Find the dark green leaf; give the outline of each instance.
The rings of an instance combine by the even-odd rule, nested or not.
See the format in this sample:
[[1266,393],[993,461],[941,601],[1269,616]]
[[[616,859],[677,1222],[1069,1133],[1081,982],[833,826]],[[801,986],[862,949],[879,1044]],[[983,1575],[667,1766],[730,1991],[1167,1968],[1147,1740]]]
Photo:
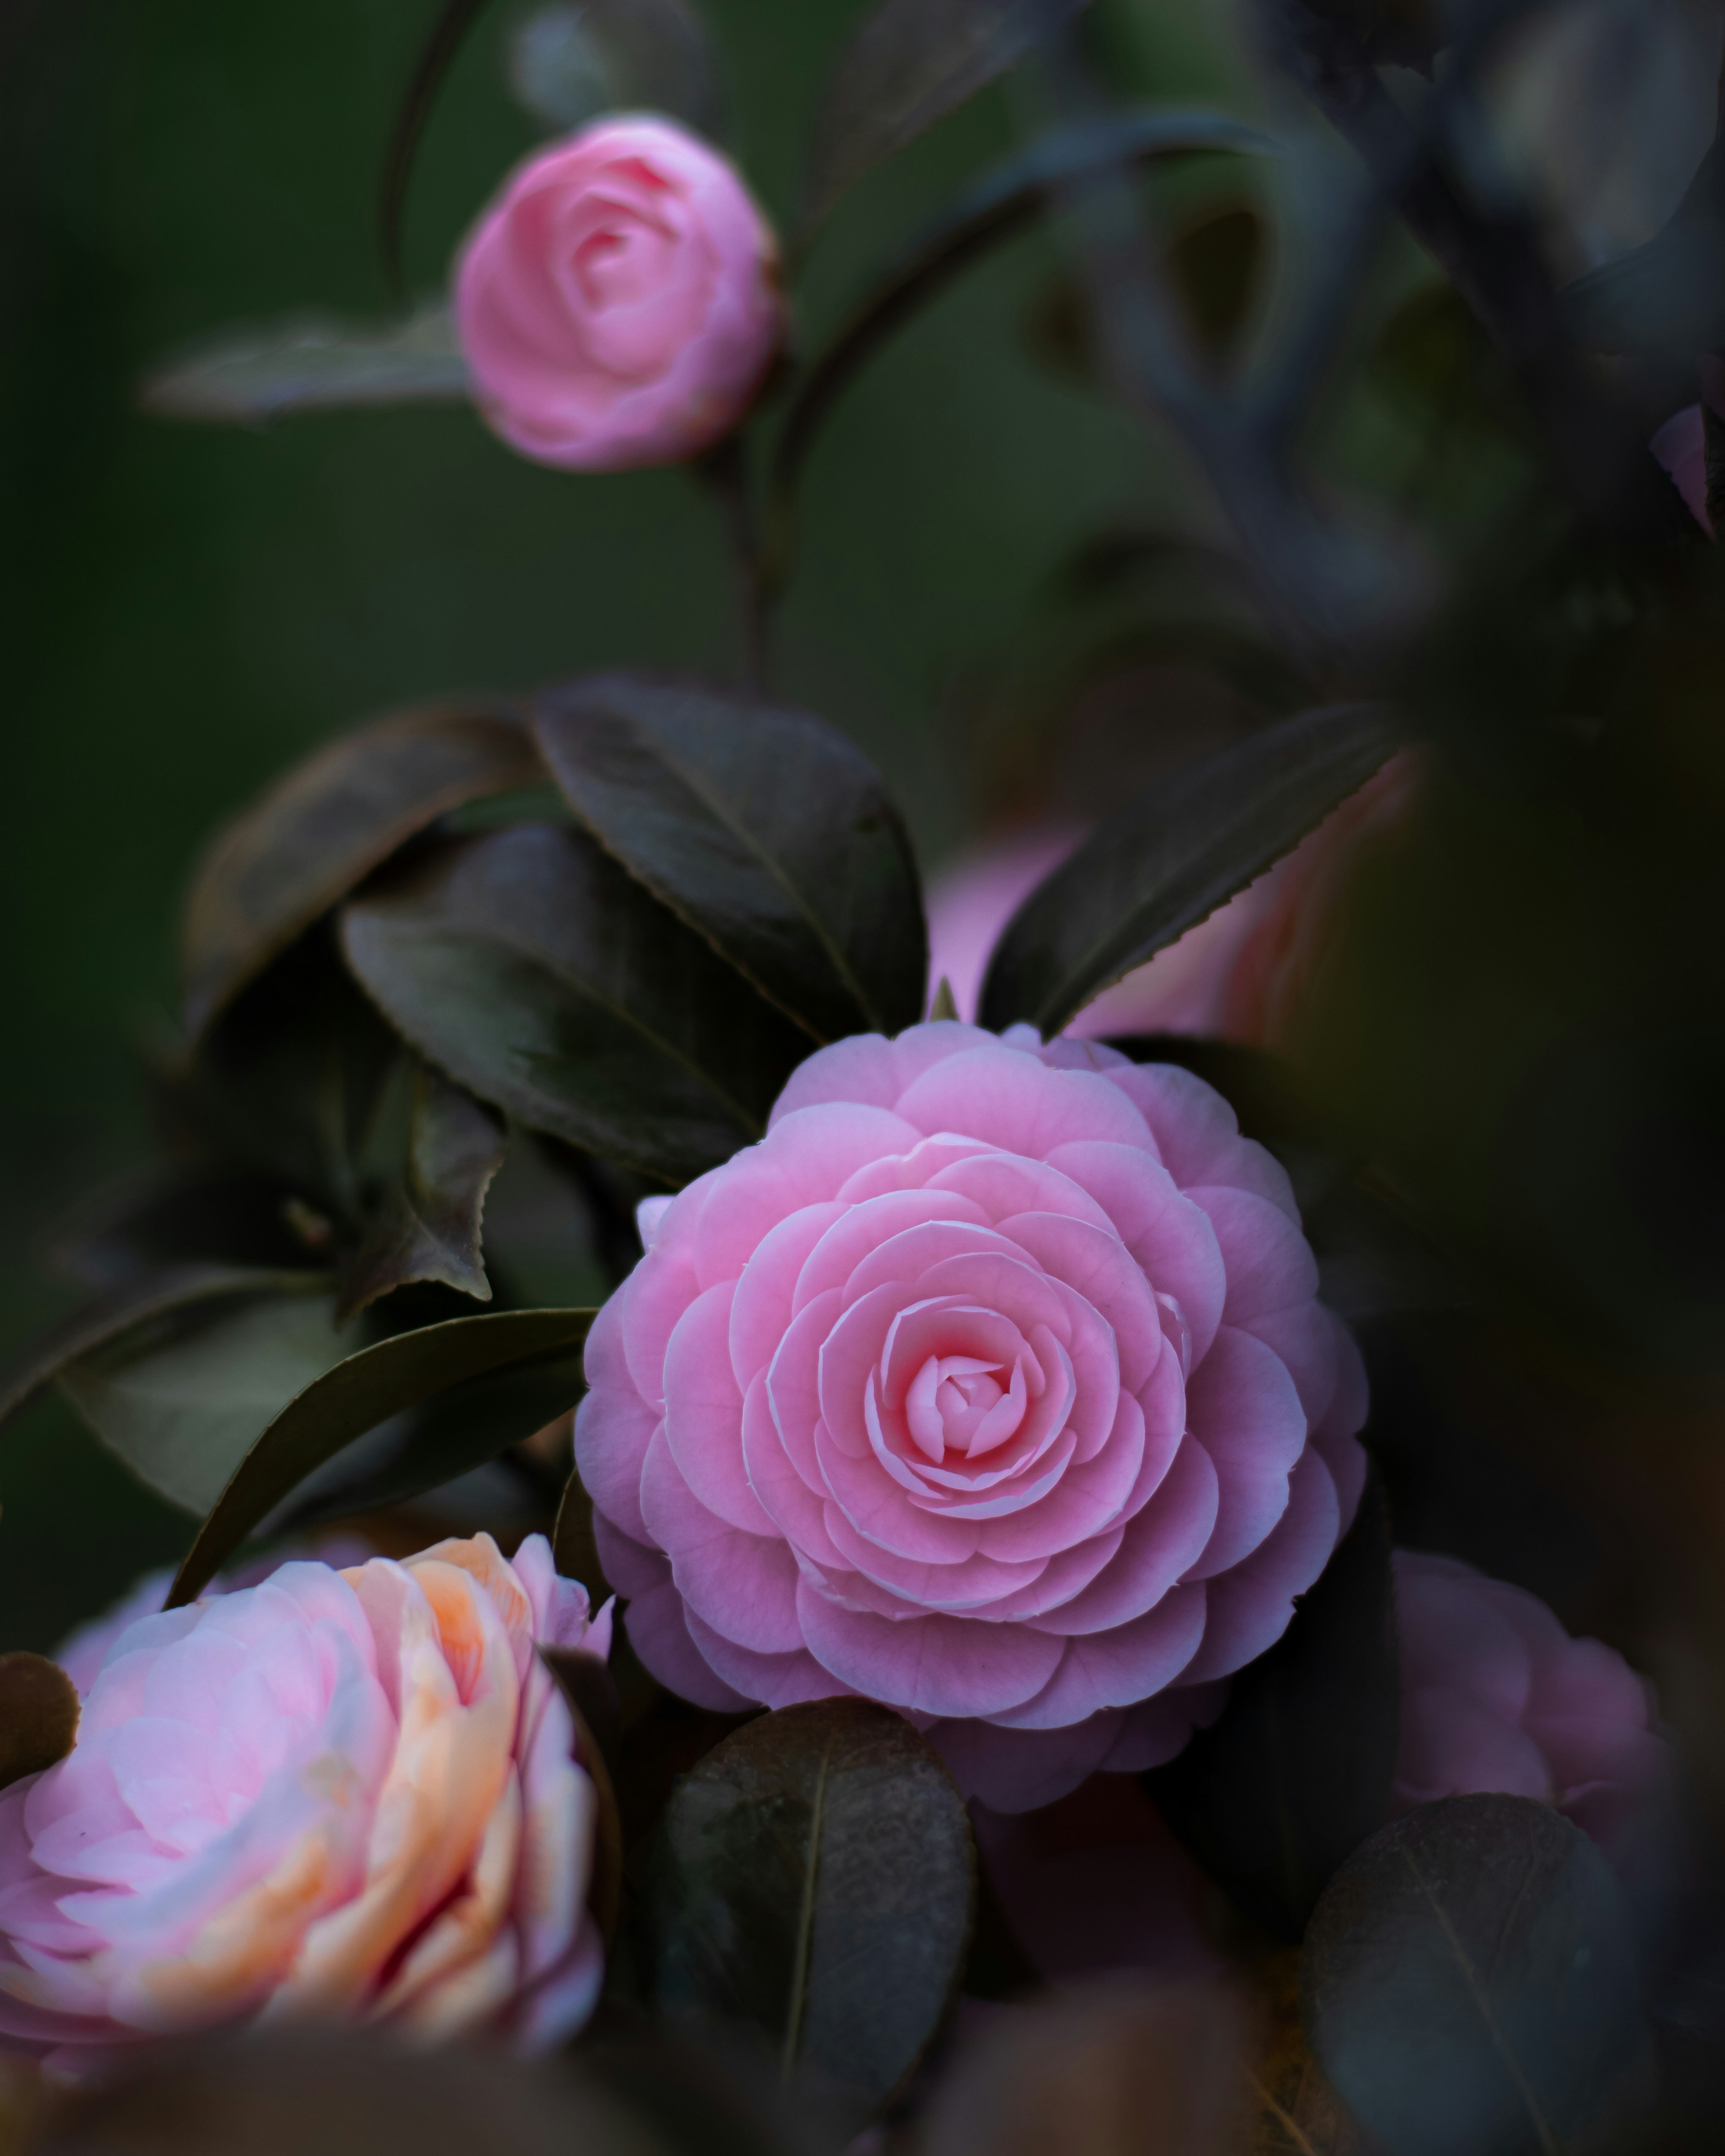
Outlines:
[[350,963],[367,991],[421,1053],[471,1091],[529,1126],[675,1182],[701,1173],[762,1135],[772,1102],[808,1048],[808,1038],[760,998],[748,984],[583,833],[530,824],[449,846],[347,910],[342,931]]
[[448,307],[441,300],[428,303],[401,321],[365,327],[319,315],[300,315],[264,327],[232,330],[185,352],[148,377],[140,393],[143,408],[156,417],[255,426],[291,413],[430,403],[462,403],[472,394],[469,372]]
[[54,1662],[30,1652],[16,1651],[0,1655],[0,1789],[54,1765],[74,1748],[80,1718],[79,1696],[69,1677]]
[[296,1270],[306,1263],[307,1245],[285,1210],[296,1194],[291,1185],[275,1177],[223,1168],[151,1169],[96,1194],[62,1221],[54,1238],[53,1257],[58,1268],[95,1287],[109,1288],[175,1266],[194,1264]]
[[559,1575],[582,1582],[596,1607],[613,1592],[604,1575],[593,1531],[592,1502],[577,1472],[572,1469],[559,1503],[552,1539],[553,1556]]
[[251,1531],[305,1479],[352,1443],[393,1417],[475,1378],[567,1356],[583,1342],[593,1312],[586,1311],[530,1311],[476,1315],[398,1335],[348,1356],[287,1403],[241,1460],[201,1529],[175,1581],[167,1607],[194,1599]]
[[444,0],[428,38],[420,49],[412,76],[394,117],[380,176],[377,208],[379,244],[386,275],[398,294],[403,285],[403,227],[408,187],[423,132],[449,72],[471,28],[485,8],[487,0]]
[[257,1437],[290,1399],[341,1358],[346,1350],[334,1323],[334,1297],[321,1291],[322,1276],[311,1276],[306,1292],[200,1303],[132,1330],[61,1368],[59,1383],[102,1440],[152,1489],[196,1515],[207,1511]]
[[981,1023],[995,1030],[1025,1019],[1051,1036],[1097,994],[1174,941],[1262,873],[1363,783],[1394,753],[1402,735],[1395,716],[1381,704],[1327,706],[1276,724],[1147,788],[1108,820],[1024,902],[997,944],[983,989]]
[[242,987],[413,835],[463,804],[542,782],[544,773],[529,737],[506,706],[497,705],[433,705],[394,714],[342,737],[286,774],[261,800],[219,832],[197,872],[183,919],[181,952],[187,1030],[196,1036]]
[[406,1163],[400,1182],[347,1276],[339,1316],[343,1321],[403,1284],[435,1281],[487,1302],[493,1292],[483,1264],[481,1229],[485,1194],[505,1156],[505,1135],[494,1113],[423,1065],[413,1073]]
[[1566,333],[1574,342],[1589,349],[1615,353],[1681,351],[1713,352],[1725,341],[1725,140],[1709,150],[1679,208],[1661,231],[1644,244],[1589,272],[1557,294],[1558,316]]
[[1083,11],[1089,0],[881,0],[844,52],[828,84],[817,118],[802,221],[806,228],[819,222],[856,181],[1054,37]]
[[574,1722],[574,1757],[593,1781],[598,1802],[589,1901],[608,1943],[615,1933],[621,1901],[624,1851],[621,1823],[610,1764],[612,1754],[596,1732],[608,1723],[614,1742],[618,1718],[615,1691],[603,1660],[583,1649],[539,1648],[540,1655],[558,1686]]
[[1000,242],[1026,228],[1087,177],[1111,174],[1120,165],[1207,151],[1263,151],[1270,146],[1265,136],[1224,115],[1200,110],[1171,110],[1127,114],[1093,126],[1057,132],[993,170],[969,187],[880,274],[798,381],[775,453],[773,485],[778,517],[785,516],[803,461],[830,410],[870,357],[948,282]]
[[531,718],[539,747],[567,798],[608,850],[820,1043],[869,1029],[896,1034],[922,1015],[927,948],[916,872],[908,838],[875,769],[843,734],[809,714],[703,688],[616,674],[572,683],[537,698]]
[[510,50],[510,83],[523,105],[556,129],[573,130],[608,112],[646,110],[665,113],[714,140],[722,134],[723,113],[714,52],[704,25],[685,0],[562,0],[529,16],[513,33]]
[[1635,2059],[1645,2040],[1633,1927],[1625,1899],[1604,1858],[1587,1836],[1549,1806],[1522,1797],[1491,1794],[1457,1797],[1421,1807],[1377,1834],[1335,1876],[1313,1916],[1302,1953],[1301,1983],[1305,2020],[1313,2050],[1337,2093],[1392,2156],[1557,2156]]
[[708,1753],[680,1784],[662,1820],[644,1888],[643,1958],[649,1995],[660,2012],[715,2014],[757,2028],[778,2052],[787,2076],[803,2071],[848,2092],[860,2110],[878,2110],[905,2081],[942,2019],[963,1968],[973,1902],[973,1861],[964,1805],[937,1758],[910,1725],[887,1710],[854,1698],[791,1707],[750,1722]]
[[68,1364],[173,1313],[233,1301],[328,1286],[326,1274],[194,1261],[131,1275],[98,1301],[75,1313],[26,1349],[0,1380],[0,1428]]
[[1178,1836],[1255,1921],[1289,1942],[1297,1942],[1324,1887],[1341,1863],[1387,1820],[1400,1727],[1400,1681],[1389,1524],[1381,1491],[1373,1477],[1353,1528],[1313,1588],[1302,1596],[1284,1639],[1235,1677],[1224,1714],[1170,1764],[1142,1776],[1145,1785]]

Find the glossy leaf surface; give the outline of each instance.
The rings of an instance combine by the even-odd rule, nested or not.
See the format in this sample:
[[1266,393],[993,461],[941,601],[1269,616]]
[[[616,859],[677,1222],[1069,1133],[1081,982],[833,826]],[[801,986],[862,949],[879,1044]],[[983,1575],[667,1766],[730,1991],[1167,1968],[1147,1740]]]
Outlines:
[[537,1362],[567,1358],[583,1343],[593,1313],[587,1311],[531,1311],[476,1315],[399,1334],[350,1355],[291,1399],[262,1432],[236,1469],[205,1522],[174,1583],[167,1607],[193,1599],[249,1532],[308,1476],[379,1424],[465,1383]]
[[523,1123],[672,1181],[686,1180],[760,1137],[774,1097],[809,1048],[808,1037],[763,1001],[747,983],[582,832],[528,824],[446,847],[392,885],[349,906],[342,932],[350,963],[376,1001],[426,1059]]
[[879,2108],[902,2083],[942,2019],[962,1968],[974,1894],[968,1822],[958,1794],[932,1750],[902,1718],[862,1700],[842,1699],[788,1708],[749,1722],[710,1753],[680,1782],[662,1820],[644,1887],[644,1963],[650,1997],[660,2012],[715,2014],[752,2025],[768,2041],[788,2076],[803,2068],[847,2092],[861,2111]]
[[80,1704],[71,1679],[54,1662],[33,1653],[16,1651],[0,1655],[0,1789],[54,1765],[73,1748],[79,1725]]
[[876,770],[843,734],[811,715],[697,687],[614,674],[568,685],[536,700],[531,721],[542,752],[567,798],[608,850],[820,1043],[869,1029],[895,1034],[920,1016],[927,970],[927,941],[915,864],[907,836]]
[[230,331],[163,365],[146,380],[141,396],[145,409],[157,417],[252,425],[299,413],[466,400],[470,393],[470,377],[449,310],[440,300],[429,303],[400,322],[366,326],[317,315],[299,316],[269,326]]
[[416,833],[466,803],[541,783],[544,774],[529,737],[503,706],[433,705],[393,714],[341,737],[293,770],[218,835],[198,869],[184,915],[181,952],[187,1029],[196,1035],[249,979]]
[[1525,1798],[1494,1794],[1458,1797],[1423,1806],[1378,1832],[1336,1875],[1316,1911],[1303,1947],[1301,1981],[1305,2020],[1314,2051],[1337,2093],[1392,2156],[1549,2156],[1568,2143],[1634,2060],[1645,2039],[1634,1929],[1625,1900],[1601,1851],[1553,1807]]
[[1360,704],[1327,707],[1281,721],[1151,786],[1114,814],[1031,895],[1007,926],[990,963],[981,998],[981,1023],[996,1030],[1026,1020],[1048,1036],[1060,1030],[1091,998],[1183,934],[1263,872],[1369,778],[1394,752],[1402,737],[1387,706]]
[[345,1319],[406,1283],[438,1281],[485,1302],[493,1293],[483,1263],[482,1220],[486,1190],[505,1158],[505,1136],[495,1114],[423,1065],[414,1072],[408,1133],[408,1157],[400,1181],[350,1272],[343,1289],[341,1316]]

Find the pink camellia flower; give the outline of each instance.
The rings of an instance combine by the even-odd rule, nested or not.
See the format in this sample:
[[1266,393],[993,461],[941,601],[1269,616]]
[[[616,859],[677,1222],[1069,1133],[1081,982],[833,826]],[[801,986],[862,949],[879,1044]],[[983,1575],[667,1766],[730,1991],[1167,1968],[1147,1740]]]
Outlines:
[[495,431],[526,457],[562,470],[629,469],[691,459],[730,431],[745,413],[783,338],[786,321],[774,236],[733,167],[716,151],[667,120],[613,116],[527,159],[482,217],[462,248],[454,277],[456,323],[482,411]]
[[1487,1578],[1458,1560],[1399,1550],[1394,1555],[1403,1677],[1402,1736],[1394,1785],[1398,1810],[1450,1795],[1497,1791],[1552,1802],[1599,1844],[1623,1874],[1642,1881],[1663,1867],[1671,1853],[1675,1754],[1653,1727],[1649,1689],[1616,1652],[1596,1640],[1571,1639],[1552,1611],[1530,1593]]
[[1317,1272],[1284,1173],[1209,1086],[1178,1068],[1137,1066],[1100,1045],[938,1022],[824,1048],[792,1075],[762,1142],[643,1214],[649,1253],[594,1322],[575,1441],[608,1577],[626,1597],[631,1640],[652,1671],[683,1696],[719,1710],[857,1693],[897,1708],[929,1732],[967,1789],[1008,1810],[1051,1800],[1100,1765],[1146,1767],[1173,1755],[1213,1703],[1214,1683],[1266,1649],[1329,1557],[1361,1487],[1364,1374],[1350,1336],[1316,1301]]
[[[1291,853],[1225,905],[1084,1008],[1069,1029],[1079,1037],[1161,1032],[1215,1035],[1257,1048],[1286,1045],[1339,914],[1345,887],[1363,854],[1404,821],[1418,784],[1418,758],[1404,751],[1339,807]],[[1082,826],[1045,827],[972,854],[932,882],[929,894],[931,985],[948,979],[961,1017],[974,1014],[993,948],[1020,904],[1081,843]]]
[[0,1792],[0,2041],[75,2077],[141,2041],[242,2020],[312,2015],[386,2024],[421,2041],[483,2031],[534,2048],[567,2035],[592,2010],[601,1974],[600,1941],[585,1907],[597,1804],[592,1783],[571,1756],[572,1722],[534,1643],[608,1647],[609,1614],[591,1622],[585,1590],[557,1577],[544,1537],[530,1537],[511,1563],[485,1535],[441,1543],[403,1564],[379,1558],[340,1572],[318,1562],[288,1562],[260,1584],[130,1623],[113,1640],[87,1691],[75,1748],[54,1767]]
[[1653,434],[1650,446],[1656,459],[1667,472],[1696,521],[1710,536],[1715,536],[1708,508],[1704,407],[1698,403],[1678,412]]

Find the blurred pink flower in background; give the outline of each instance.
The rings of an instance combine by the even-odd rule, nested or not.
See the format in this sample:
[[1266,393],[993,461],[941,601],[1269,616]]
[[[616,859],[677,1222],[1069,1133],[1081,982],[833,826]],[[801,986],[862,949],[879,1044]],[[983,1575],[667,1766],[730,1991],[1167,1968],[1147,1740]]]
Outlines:
[[1050,1801],[1100,1766],[1146,1767],[1173,1755],[1211,1706],[1213,1684],[1276,1640],[1353,1513],[1363,1475],[1364,1373],[1350,1335],[1316,1300],[1317,1271],[1284,1172],[1209,1086],[1180,1069],[1135,1065],[1104,1047],[938,1023],[834,1044],[792,1075],[763,1140],[644,1215],[649,1250],[593,1325],[575,1446],[608,1575],[626,1597],[631,1641],[655,1675],[682,1696],[718,1710],[858,1693],[898,1708],[928,1732],[966,1789],[1007,1810]]
[[744,415],[784,337],[786,313],[778,281],[777,240],[732,165],[711,146],[670,121],[650,117],[612,117],[534,155],[516,171],[465,241],[455,266],[454,300],[458,329],[483,413],[504,441],[532,460],[567,470],[617,470],[693,458],[732,429]]
[[[1418,783],[1418,759],[1404,751],[1257,881],[1081,1010],[1068,1030],[1086,1039],[1136,1033],[1176,1033],[1217,1036],[1256,1048],[1285,1045],[1338,915],[1346,886],[1363,853],[1403,823]],[[991,950],[1020,904],[1084,839],[1081,825],[1048,826],[978,850],[932,880],[930,889],[931,988],[949,980],[961,1018],[974,1016]]]
[[556,1576],[544,1537],[531,1537],[510,1563],[485,1535],[439,1544],[403,1564],[379,1558],[340,1572],[316,1561],[283,1563],[263,1583],[116,1627],[92,1676],[85,1640],[68,1647],[85,1695],[76,1746],[59,1764],[0,1792],[0,2041],[76,2076],[140,2041],[263,2015],[382,2022],[424,2041],[489,2030],[531,2049],[557,2041],[590,2013],[603,1971],[599,1939],[586,1905],[597,1800],[590,1780],[572,1758],[572,1723],[534,1643],[608,1649],[609,1615],[592,1622],[585,1590]]

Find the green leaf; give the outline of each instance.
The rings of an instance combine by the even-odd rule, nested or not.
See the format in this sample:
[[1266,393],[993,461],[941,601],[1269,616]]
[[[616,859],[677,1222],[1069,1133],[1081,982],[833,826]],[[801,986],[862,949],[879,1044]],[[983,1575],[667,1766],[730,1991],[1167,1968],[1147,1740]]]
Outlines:
[[680,1782],[661,1820],[644,1884],[642,1960],[650,2000],[661,2014],[709,2013],[752,2026],[773,2046],[787,2077],[807,2070],[869,2112],[881,2108],[906,2080],[943,2018],[962,1970],[974,1900],[974,1865],[964,1804],[932,1751],[901,1717],[861,1699],[839,1699],[785,1709],[747,1723],[705,1757]]
[[213,1502],[253,1442],[288,1400],[341,1358],[344,1348],[335,1327],[333,1296],[309,1291],[254,1298],[235,1306],[204,1304],[134,1329],[63,1368],[58,1382],[99,1437],[146,1482],[171,1502],[200,1515]]
[[376,1343],[341,1361],[286,1403],[241,1460],[204,1522],[173,1584],[167,1607],[193,1600],[251,1531],[304,1480],[351,1444],[390,1419],[468,1381],[567,1356],[583,1342],[593,1313],[588,1311],[531,1311],[477,1315],[418,1329]]
[[1089,0],[883,0],[850,41],[829,80],[818,114],[801,223],[805,229],[819,223],[856,182],[1054,37],[1083,11]]
[[1376,1476],[1369,1482],[1354,1525],[1314,1587],[1301,1597],[1283,1640],[1235,1678],[1224,1714],[1170,1764],[1142,1775],[1144,1785],[1181,1840],[1257,1923],[1292,1943],[1299,1941],[1322,1891],[1343,1861],[1387,1820],[1400,1728],[1400,1679],[1389,1521]]
[[583,832],[526,824],[485,837],[452,843],[346,910],[342,934],[350,963],[379,1007],[428,1060],[521,1122],[675,1183],[702,1172],[762,1136],[772,1102],[808,1049],[808,1040]]
[[608,112],[649,110],[667,114],[713,140],[723,132],[723,107],[712,44],[701,20],[684,0],[562,0],[529,16],[511,34],[509,54],[509,81],[523,105],[557,130],[573,130]]
[[68,1364],[119,1342],[139,1328],[205,1304],[213,1307],[235,1300],[326,1288],[330,1285],[326,1273],[196,1261],[128,1274],[105,1296],[76,1312],[23,1350],[0,1380],[0,1429]]
[[54,1662],[33,1653],[17,1651],[0,1654],[0,1789],[51,1767],[69,1753],[75,1742],[80,1712],[78,1694],[69,1676]]
[[1147,788],[1110,819],[1025,901],[1003,934],[991,960],[981,998],[981,1023],[994,1030],[1025,1019],[1051,1037],[1096,996],[1178,938],[1261,874],[1372,776],[1395,752],[1403,736],[1395,716],[1382,704],[1327,706],[1276,724]]
[[254,425],[297,413],[419,403],[465,403],[471,394],[469,374],[449,309],[441,300],[426,303],[400,321],[366,327],[316,314],[299,315],[268,326],[228,331],[166,362],[146,379],[140,393],[144,410],[159,418]]
[[1301,1956],[1301,1985],[1305,2024],[1316,2055],[1338,2094],[1390,2156],[1558,2156],[1640,2052],[1645,2038],[1632,1917],[1604,1856],[1579,1830],[1548,1805],[1522,1797],[1493,1794],[1462,1796],[1423,1806],[1375,1835],[1335,1876],[1313,1916]]
[[218,834],[197,871],[182,925],[181,957],[187,1030],[198,1035],[239,990],[411,837],[467,803],[542,783],[544,773],[525,729],[504,704],[434,704],[388,715],[333,742],[294,769]]
[[1715,352],[1725,336],[1725,140],[1717,141],[1699,167],[1681,204],[1663,228],[1646,243],[1578,278],[1556,295],[1558,315],[1566,336],[1587,349],[1612,352]]
[[406,1162],[401,1179],[357,1256],[345,1281],[339,1315],[343,1321],[408,1282],[438,1281],[482,1301],[490,1301],[492,1291],[482,1260],[482,1219],[486,1192],[504,1158],[506,1142],[495,1113],[422,1065],[413,1072]]
[[1267,137],[1221,113],[1172,109],[1130,113],[1082,128],[1058,131],[989,172],[968,188],[878,275],[795,386],[774,454],[773,490],[777,517],[785,518],[802,465],[831,410],[869,360],[951,280],[999,244],[1055,207],[1073,186],[1126,165],[1210,151],[1261,153],[1271,146]]
[[819,1043],[870,1029],[895,1034],[920,1017],[927,972],[927,941],[917,876],[909,839],[875,768],[844,735],[812,715],[703,688],[616,674],[567,684],[536,699],[531,721],[540,749],[569,801],[606,849]]
[[307,1245],[290,1223],[294,1188],[278,1177],[221,1166],[146,1169],[91,1196],[59,1224],[51,1245],[55,1268],[96,1288],[109,1289],[186,1265],[298,1270],[306,1265]]

